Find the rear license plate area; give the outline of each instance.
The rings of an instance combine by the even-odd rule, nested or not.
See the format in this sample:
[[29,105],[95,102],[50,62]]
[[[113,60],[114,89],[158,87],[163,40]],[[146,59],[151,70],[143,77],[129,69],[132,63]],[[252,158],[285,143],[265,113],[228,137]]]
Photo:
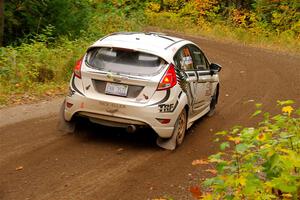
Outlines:
[[128,85],[119,84],[107,82],[106,85],[105,90],[105,94],[114,95],[119,96],[126,97],[128,92]]

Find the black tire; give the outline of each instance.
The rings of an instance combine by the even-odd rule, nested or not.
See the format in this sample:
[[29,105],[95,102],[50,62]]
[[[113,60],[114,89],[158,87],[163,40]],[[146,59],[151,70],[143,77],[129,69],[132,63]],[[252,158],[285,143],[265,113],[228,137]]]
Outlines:
[[210,110],[207,115],[209,116],[209,117],[214,115],[215,113],[216,106],[218,101],[219,91],[219,87],[218,85],[215,91],[213,96],[212,97],[210,105]]

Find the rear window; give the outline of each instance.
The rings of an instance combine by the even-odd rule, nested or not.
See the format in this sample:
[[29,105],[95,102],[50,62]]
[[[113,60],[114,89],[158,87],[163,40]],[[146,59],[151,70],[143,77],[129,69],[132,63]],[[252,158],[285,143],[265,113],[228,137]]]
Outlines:
[[95,48],[90,50],[87,55],[87,64],[91,67],[103,71],[120,73],[134,75],[148,75],[156,73],[164,64],[166,64],[164,60],[158,56],[142,52],[130,50],[131,49],[112,48],[102,47],[100,48]]

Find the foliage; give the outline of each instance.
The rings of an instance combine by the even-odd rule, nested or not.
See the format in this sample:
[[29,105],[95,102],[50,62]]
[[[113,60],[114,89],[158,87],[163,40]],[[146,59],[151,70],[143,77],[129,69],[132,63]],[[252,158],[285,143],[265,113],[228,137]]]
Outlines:
[[[36,94],[38,88],[47,90],[49,89],[48,85],[52,85],[55,88],[61,88],[61,85],[66,82],[72,70],[73,63],[82,55],[83,49],[87,46],[88,42],[84,41],[69,41],[66,39],[60,38],[61,44],[51,48],[44,42],[34,42],[31,44],[23,44],[17,47],[10,47],[2,48],[0,54],[0,94],[9,96],[10,95],[21,93],[25,93],[29,91]],[[1,105],[7,101],[7,100],[2,99]],[[42,85],[46,87],[41,88]]]
[[[300,16],[299,11],[300,5],[298,0],[252,0],[246,1],[238,0],[234,1],[224,0],[193,0],[189,1],[173,0],[168,1],[164,1],[164,9],[161,9],[161,4],[157,1],[152,1],[147,4],[145,14],[150,25],[174,30],[178,30],[186,32],[195,32],[203,34],[201,35],[214,36],[224,38],[230,38],[234,40],[239,40],[248,43],[260,44],[262,46],[270,46],[270,44],[279,48],[299,52],[300,40]],[[172,2],[172,7],[169,2]]]
[[181,32],[201,34],[210,37],[212,36],[223,39],[229,38],[249,43],[254,43],[263,46],[277,45],[281,49],[290,49],[294,52],[300,52],[300,35],[299,4],[297,0],[251,0],[247,1],[237,0],[233,1],[227,0],[149,0],[145,1],[139,0],[84,0],[80,1],[76,0],[6,0],[5,5],[5,41],[6,47],[0,48],[0,104],[4,104],[8,101],[10,95],[36,92],[36,88],[45,91],[50,86],[54,88],[65,84],[76,59],[80,58],[87,46],[104,35],[115,31],[136,31],[146,26],[155,26]]
[[46,26],[40,33],[29,39],[27,43],[23,42],[20,46],[9,46],[0,48],[0,105],[7,104],[12,100],[15,101],[15,98],[23,98],[19,94],[27,95],[26,93],[37,95],[45,93],[49,90],[56,89],[60,90],[62,86],[66,86],[76,60],[82,56],[89,45],[106,34],[113,32],[124,31],[136,31],[140,29],[142,23],[143,17],[138,17],[139,13],[131,12],[130,16],[126,16],[122,11],[125,7],[118,8],[113,4],[105,4],[99,3],[93,8],[97,11],[95,15],[91,16],[91,20],[86,29],[80,32],[80,38],[71,40],[69,36],[60,36],[55,38],[55,34],[57,27],[50,25]]
[[300,17],[299,10],[300,6],[299,1],[295,0],[278,0],[274,1],[268,0],[258,0],[255,5],[255,10],[257,14],[257,15],[261,22],[264,22],[267,27],[278,32],[288,31],[289,30],[293,32],[294,34],[299,35],[300,31],[299,22],[300,24]]
[[[229,130],[216,133],[216,135],[221,136],[224,141],[220,145],[220,152],[209,157],[208,162],[215,165],[216,176],[206,179],[203,183],[206,193],[200,198],[205,199],[261,199],[265,200],[270,199],[293,199],[295,200],[300,198],[300,119],[300,108],[296,112],[291,105],[294,101],[278,101],[278,105],[282,107],[282,114],[271,116],[267,111],[263,115],[263,120],[259,123],[257,127],[246,127],[236,126]],[[252,116],[262,115],[261,104],[257,104],[258,110]]]
[[[87,29],[83,34],[83,38],[91,38],[91,41],[93,41],[101,36],[114,32],[121,31],[136,31],[140,29],[144,23],[144,18],[140,11],[141,10],[136,10],[132,7],[129,8],[125,1],[119,1],[120,3],[118,4],[114,1],[110,1],[107,3],[101,3],[96,5],[97,14],[93,15],[89,23],[89,27]],[[130,15],[123,10],[129,10],[127,9],[131,10]]]
[[40,34],[42,30],[51,25],[55,28],[53,34],[54,36],[65,35],[74,39],[81,31],[86,29],[92,12],[91,2],[87,0],[80,1],[76,0],[26,0],[22,1],[16,0],[5,0],[5,9],[4,14],[5,24],[4,37],[5,45],[14,44],[19,44],[24,41],[23,38],[27,38],[32,39],[33,36]]

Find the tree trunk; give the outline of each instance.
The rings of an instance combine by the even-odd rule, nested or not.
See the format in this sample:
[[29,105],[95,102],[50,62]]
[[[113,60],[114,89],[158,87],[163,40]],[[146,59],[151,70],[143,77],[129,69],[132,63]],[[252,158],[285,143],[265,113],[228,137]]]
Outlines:
[[160,10],[158,11],[163,11],[164,9],[164,4],[163,0],[160,0]]
[[0,47],[4,46],[3,45],[4,31],[4,0],[0,0]]

